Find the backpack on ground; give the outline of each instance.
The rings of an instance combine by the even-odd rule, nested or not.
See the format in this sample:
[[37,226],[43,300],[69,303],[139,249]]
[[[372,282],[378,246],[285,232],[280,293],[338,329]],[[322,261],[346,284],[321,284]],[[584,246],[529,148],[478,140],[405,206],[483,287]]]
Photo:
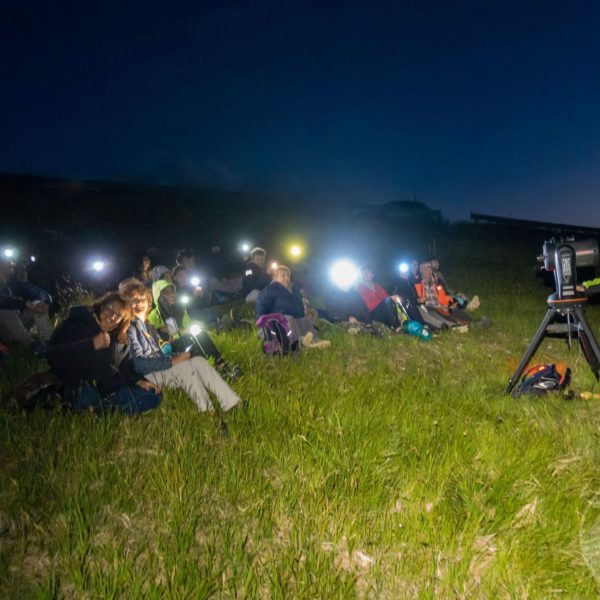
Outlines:
[[551,391],[562,391],[569,385],[571,377],[571,369],[567,367],[564,373],[560,372],[555,364],[541,364],[530,368],[525,374],[518,387],[513,393],[513,397],[518,397],[524,394],[537,395],[541,395]]
[[258,335],[262,342],[262,346],[264,353],[271,356],[276,355],[285,355],[297,351],[299,348],[298,340],[293,339],[292,331],[287,320],[283,314],[279,313],[271,313],[260,317],[256,322],[258,329]]

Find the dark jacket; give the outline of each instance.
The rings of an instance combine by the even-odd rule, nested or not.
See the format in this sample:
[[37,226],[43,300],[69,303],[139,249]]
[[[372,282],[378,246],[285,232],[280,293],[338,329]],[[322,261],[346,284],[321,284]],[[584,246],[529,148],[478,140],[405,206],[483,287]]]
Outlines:
[[130,354],[133,360],[133,365],[134,369],[137,373],[144,374],[165,370],[172,367],[172,362],[170,358],[164,355],[160,348],[158,341],[158,333],[150,325],[143,323],[139,318],[134,318],[131,322],[128,332]]
[[263,315],[277,312],[297,318],[304,317],[304,304],[299,290],[293,285],[291,293],[280,283],[273,281],[259,293],[256,306],[256,317],[258,318]]
[[27,281],[15,281],[4,284],[0,284],[0,309],[9,310],[14,309],[23,310],[27,301],[39,301],[51,304],[51,296],[42,289]]
[[361,298],[354,288],[345,291],[334,287],[326,302],[328,315],[335,321],[348,321],[351,316],[362,322],[367,323],[371,322],[370,314]]
[[271,282],[271,276],[269,276],[265,269],[251,262],[247,263],[242,282],[242,292],[244,297],[254,289],[262,290],[268,286]]
[[101,393],[108,394],[120,387],[138,380],[140,376],[134,372],[133,362],[128,353],[128,345],[112,341],[108,348],[95,351],[92,338],[102,331],[89,308],[84,306],[71,307],[68,317],[54,332],[49,342],[47,361],[53,374],[67,387],[77,386],[81,381],[96,382]]

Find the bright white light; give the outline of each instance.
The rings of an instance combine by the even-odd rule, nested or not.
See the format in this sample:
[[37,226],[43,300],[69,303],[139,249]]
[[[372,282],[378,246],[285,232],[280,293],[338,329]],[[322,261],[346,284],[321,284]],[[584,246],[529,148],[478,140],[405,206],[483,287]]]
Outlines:
[[334,263],[330,271],[330,276],[335,285],[343,289],[348,289],[357,281],[359,273],[357,267],[350,260],[341,260]]
[[183,305],[185,305],[189,304],[190,300],[189,296],[185,295],[184,295],[180,297],[179,300]]
[[200,277],[196,276],[192,276],[194,277],[191,277],[190,282],[193,286],[199,286],[201,281]]
[[272,262],[271,264],[271,268],[272,270],[276,270],[278,267],[278,263],[276,262]]
[[4,256],[8,258],[10,258],[14,257],[15,253],[15,251],[11,248],[7,248],[5,249],[4,250]]
[[299,245],[294,245],[290,247],[290,252],[292,256],[297,257],[301,255],[302,251]]
[[202,329],[200,325],[196,324],[192,324],[190,327],[190,331],[191,335],[196,336],[202,332]]
[[95,272],[99,272],[103,271],[105,267],[105,263],[101,260],[93,261],[92,268]]
[[408,263],[404,262],[402,262],[401,264],[400,262],[399,269],[400,273],[408,273],[409,269],[410,268]]
[[30,255],[30,262],[36,262],[36,257],[32,255],[31,257]]
[[246,253],[248,253],[250,250],[250,244],[248,243],[242,243],[241,246],[242,251]]

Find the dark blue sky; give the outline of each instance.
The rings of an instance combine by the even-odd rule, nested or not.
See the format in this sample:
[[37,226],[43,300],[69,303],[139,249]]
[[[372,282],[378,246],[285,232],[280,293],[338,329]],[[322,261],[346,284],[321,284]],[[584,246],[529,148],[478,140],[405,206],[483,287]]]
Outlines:
[[89,8],[82,2],[20,2],[3,2],[0,17],[0,136],[0,171],[183,184],[284,193],[313,199],[376,202],[416,197],[452,218],[467,218],[469,210],[508,216],[600,225],[600,2],[401,2],[379,3],[327,2],[258,2],[164,3],[152,9],[149,2]]

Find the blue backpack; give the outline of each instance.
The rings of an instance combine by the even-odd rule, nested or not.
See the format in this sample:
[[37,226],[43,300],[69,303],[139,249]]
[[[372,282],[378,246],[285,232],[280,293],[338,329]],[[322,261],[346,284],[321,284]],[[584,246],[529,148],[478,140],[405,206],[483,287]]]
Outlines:
[[564,389],[569,385],[571,377],[571,369],[567,368],[564,373],[560,373],[555,364],[541,364],[530,368],[525,374],[518,387],[512,394],[516,398],[524,394],[537,395],[541,395],[551,391],[560,391]]
[[262,346],[264,353],[270,356],[277,355],[285,355],[297,351],[299,347],[298,341],[293,339],[292,331],[287,320],[283,314],[279,313],[272,313],[261,316],[255,323],[259,330],[258,335],[262,342]]

